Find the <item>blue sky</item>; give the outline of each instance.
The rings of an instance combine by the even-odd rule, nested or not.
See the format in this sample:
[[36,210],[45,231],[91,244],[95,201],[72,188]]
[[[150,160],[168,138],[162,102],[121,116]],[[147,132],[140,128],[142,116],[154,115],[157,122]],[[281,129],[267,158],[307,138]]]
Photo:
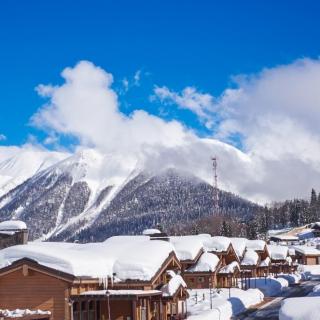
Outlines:
[[[127,114],[138,107],[166,119],[177,119],[203,136],[210,135],[210,131],[190,111],[163,105],[158,101],[149,102],[155,85],[168,87],[173,90],[180,91],[187,86],[195,86],[199,91],[218,96],[226,87],[234,85],[230,81],[232,75],[257,73],[264,68],[290,63],[296,59],[306,57],[317,58],[320,51],[320,21],[318,17],[320,6],[319,1],[136,1],[28,1],[2,0],[0,6],[0,103],[1,109],[0,132],[8,138],[1,143],[10,145],[23,144],[31,133],[41,141],[45,135],[42,131],[29,125],[29,119],[44,102],[33,89],[40,83],[58,84],[62,82],[60,74],[65,67],[74,65],[80,60],[88,60],[113,74],[115,79],[114,86],[120,93],[121,111]],[[131,82],[137,70],[141,71],[139,86],[132,86],[127,92],[123,92],[122,80],[126,78]]]

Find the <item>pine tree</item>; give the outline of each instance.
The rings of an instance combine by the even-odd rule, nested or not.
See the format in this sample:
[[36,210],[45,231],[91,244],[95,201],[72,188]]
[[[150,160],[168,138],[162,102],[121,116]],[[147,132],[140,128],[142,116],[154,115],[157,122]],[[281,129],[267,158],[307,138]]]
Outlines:
[[258,233],[258,229],[257,220],[256,222],[253,218],[253,220],[249,221],[247,227],[247,238],[250,239],[257,239]]
[[232,236],[232,234],[231,225],[224,220],[221,225],[220,234],[221,236],[225,236],[228,237]]
[[317,195],[315,189],[312,188],[311,194],[310,205],[309,218],[307,223],[316,222],[318,219],[318,202]]

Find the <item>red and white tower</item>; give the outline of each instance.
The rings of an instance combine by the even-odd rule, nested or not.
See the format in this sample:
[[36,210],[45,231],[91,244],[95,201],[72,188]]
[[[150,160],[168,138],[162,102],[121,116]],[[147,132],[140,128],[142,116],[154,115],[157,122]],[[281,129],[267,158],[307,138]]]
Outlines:
[[218,215],[219,211],[219,194],[218,185],[217,166],[217,159],[216,157],[212,157],[211,160],[212,160],[213,170],[213,215]]

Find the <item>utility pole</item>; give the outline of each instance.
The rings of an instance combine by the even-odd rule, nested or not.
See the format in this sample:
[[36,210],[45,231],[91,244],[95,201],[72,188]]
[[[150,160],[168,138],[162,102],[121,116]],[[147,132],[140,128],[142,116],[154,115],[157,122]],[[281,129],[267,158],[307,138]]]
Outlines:
[[212,157],[211,160],[212,160],[213,176],[213,215],[218,215],[219,211],[219,194],[218,185],[217,166],[217,159],[216,157]]

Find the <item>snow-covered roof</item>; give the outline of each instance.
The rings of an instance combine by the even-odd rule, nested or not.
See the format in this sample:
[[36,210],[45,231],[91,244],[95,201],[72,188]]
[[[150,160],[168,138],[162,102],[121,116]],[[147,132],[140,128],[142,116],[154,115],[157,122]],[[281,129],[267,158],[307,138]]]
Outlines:
[[160,230],[156,229],[146,229],[141,233],[144,235],[149,235],[160,234],[161,232]]
[[201,239],[196,236],[180,236],[178,237],[170,237],[170,243],[174,246],[174,250],[178,258],[183,261],[184,260],[194,260],[203,249],[203,245]]
[[124,281],[128,279],[134,280],[149,281],[157,272],[169,256],[174,250],[173,246],[169,243],[164,241],[156,240],[151,241],[148,237],[118,237],[113,237],[102,243],[77,244],[69,243],[39,242],[31,242],[26,245],[13,246],[0,251],[0,267],[4,267],[9,265],[15,261],[24,258],[29,258],[34,260],[45,266],[77,276],[84,276],[96,278],[103,278],[112,277],[115,273],[115,281]]
[[237,269],[241,270],[240,269],[239,263],[236,261],[232,261],[231,263],[221,268],[219,271],[220,274],[227,274],[234,273],[236,269]]
[[99,295],[100,296],[109,294],[111,296],[141,296],[156,295],[160,295],[163,293],[159,290],[137,290],[127,289],[115,290],[111,289],[113,290],[101,290],[87,291],[80,293],[80,295],[89,296]]
[[180,286],[186,288],[187,286],[185,282],[181,276],[179,275],[174,274],[171,278],[168,283],[162,286],[161,289],[160,289],[163,294],[163,296],[172,296],[176,293]]
[[232,245],[235,251],[238,256],[238,257],[242,257],[246,248],[246,244],[248,240],[246,238],[242,238],[232,237],[234,238],[230,238]]
[[258,254],[253,250],[251,249],[247,249],[245,253],[243,258],[241,262],[241,265],[246,266],[253,266],[257,265],[259,258]]
[[246,247],[247,249],[251,249],[257,251],[263,251],[266,245],[266,242],[262,240],[247,240]]
[[290,256],[294,256],[295,255],[295,251],[294,247],[289,247],[288,249],[288,253]]
[[218,265],[220,260],[216,254],[206,252],[204,253],[203,253],[198,261],[195,265],[190,267],[187,271],[190,272],[214,272],[216,269]]
[[267,247],[271,257],[271,259],[276,260],[284,260],[287,258],[288,254],[288,248],[287,246],[277,245],[268,245]]
[[17,220],[10,220],[6,221],[0,222],[0,229],[1,231],[10,230],[20,230],[27,229],[27,224],[26,226],[25,222]]
[[259,266],[262,267],[268,267],[270,265],[271,261],[270,257],[266,257],[266,259],[265,259],[262,261],[261,261]]
[[295,251],[301,253],[305,255],[314,255],[319,256],[320,254],[320,250],[316,249],[315,247],[303,245],[298,245],[300,246],[294,246]]
[[226,252],[231,242],[230,238],[225,237],[221,236],[215,236],[213,237],[204,239],[203,241],[204,249],[207,251],[220,252]]
[[277,239],[281,241],[296,241],[300,239],[296,236],[284,234],[285,235],[281,234],[278,234],[280,235],[272,235],[271,237],[275,239]]

